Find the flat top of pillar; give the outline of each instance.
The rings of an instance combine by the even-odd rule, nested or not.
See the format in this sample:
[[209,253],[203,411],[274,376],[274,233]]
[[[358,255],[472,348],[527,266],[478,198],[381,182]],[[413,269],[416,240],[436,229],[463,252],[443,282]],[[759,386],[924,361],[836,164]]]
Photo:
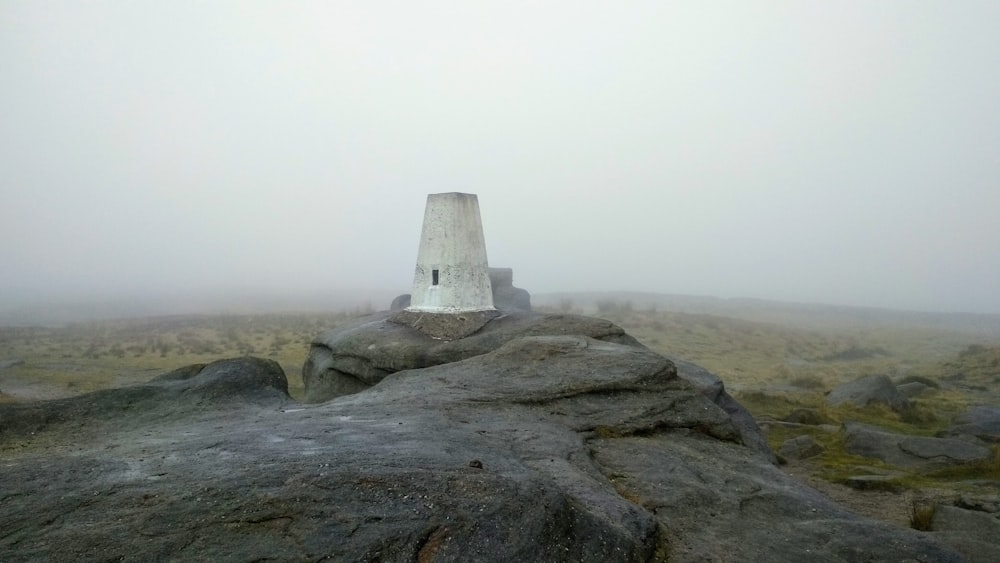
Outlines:
[[428,194],[428,199],[433,198],[477,198],[477,194],[472,193],[456,192],[441,192],[443,193]]

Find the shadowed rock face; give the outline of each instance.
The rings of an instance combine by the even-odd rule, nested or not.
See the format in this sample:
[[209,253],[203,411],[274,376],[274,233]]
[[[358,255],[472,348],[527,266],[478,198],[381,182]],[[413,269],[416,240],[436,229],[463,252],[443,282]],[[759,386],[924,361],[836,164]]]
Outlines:
[[[281,368],[256,359],[232,360],[179,372],[150,384],[32,405],[0,405],[0,424],[22,416],[49,421],[28,431],[0,431],[0,550],[5,561],[114,559],[438,561],[754,561],[960,560],[959,556],[917,532],[895,528],[856,516],[777,470],[767,453],[745,445],[747,428],[717,400],[725,391],[702,373],[699,387],[682,377],[670,361],[610,331],[608,341],[569,332],[501,338],[482,334],[484,352],[422,368],[395,370],[361,392],[312,405],[299,405],[285,395]],[[458,351],[425,348],[400,357],[441,358]],[[547,318],[549,331],[580,326]],[[44,414],[67,409],[80,416],[47,418]],[[538,322],[528,322],[526,332],[541,331]],[[370,338],[369,327],[349,340]]]
[[526,312],[532,311],[529,291],[513,286],[513,270],[509,268],[490,268],[489,271],[495,306],[499,309],[506,311],[516,310]]
[[156,377],[148,384],[116,389],[102,390],[79,397],[38,402],[0,405],[0,438],[29,437],[35,434],[45,435],[52,428],[60,432],[64,427],[89,428],[98,423],[116,424],[123,417],[136,422],[154,422],[173,416],[208,410],[219,412],[242,408],[249,404],[282,404],[291,400],[287,391],[287,380],[279,364],[271,360],[248,357],[184,367]]

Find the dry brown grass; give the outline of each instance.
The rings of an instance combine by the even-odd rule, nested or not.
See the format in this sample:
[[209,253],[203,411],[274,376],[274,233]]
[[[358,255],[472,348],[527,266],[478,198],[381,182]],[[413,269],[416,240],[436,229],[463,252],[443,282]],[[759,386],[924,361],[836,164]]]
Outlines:
[[922,531],[931,531],[933,518],[937,507],[937,503],[931,502],[922,503],[918,502],[914,502],[911,509],[910,524],[911,528]]
[[320,332],[343,324],[356,315],[349,313],[187,316],[84,323],[56,328],[0,328],[0,348],[6,357],[24,360],[22,364],[0,371],[0,381],[9,380],[23,386],[47,386],[55,392],[77,393],[147,381],[154,375],[192,364],[210,362],[222,358],[252,355],[276,360],[285,370],[293,397],[302,394],[301,367],[308,353],[310,341]]

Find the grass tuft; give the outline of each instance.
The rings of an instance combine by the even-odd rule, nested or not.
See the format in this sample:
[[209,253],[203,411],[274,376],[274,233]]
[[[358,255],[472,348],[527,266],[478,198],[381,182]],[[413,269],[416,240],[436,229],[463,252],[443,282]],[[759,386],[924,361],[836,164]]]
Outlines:
[[931,502],[917,502],[915,501],[911,507],[910,524],[911,528],[921,531],[931,531],[932,527],[933,518],[936,512],[937,507],[937,503]]

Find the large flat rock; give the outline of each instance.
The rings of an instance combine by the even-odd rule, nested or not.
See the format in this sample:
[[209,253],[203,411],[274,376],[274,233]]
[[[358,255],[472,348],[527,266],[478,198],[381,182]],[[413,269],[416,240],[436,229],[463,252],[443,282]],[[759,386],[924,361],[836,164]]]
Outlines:
[[898,467],[924,471],[938,469],[991,459],[993,452],[988,448],[962,439],[914,436],[895,433],[873,426],[860,423],[849,422],[844,424],[845,451],[866,457],[875,458]]
[[[642,347],[575,335],[540,335],[510,339],[489,352],[433,366],[392,372],[366,390],[317,404],[296,404],[284,394],[281,373],[248,358],[180,372],[147,385],[31,405],[0,405],[0,422],[24,416],[47,422],[0,432],[0,548],[4,561],[188,560],[495,561],[853,561],[870,560],[960,561],[962,556],[923,534],[859,517],[781,472],[766,453],[746,444],[736,419],[702,388],[679,376],[672,362]],[[67,409],[78,416],[46,418],[45,412]]]

